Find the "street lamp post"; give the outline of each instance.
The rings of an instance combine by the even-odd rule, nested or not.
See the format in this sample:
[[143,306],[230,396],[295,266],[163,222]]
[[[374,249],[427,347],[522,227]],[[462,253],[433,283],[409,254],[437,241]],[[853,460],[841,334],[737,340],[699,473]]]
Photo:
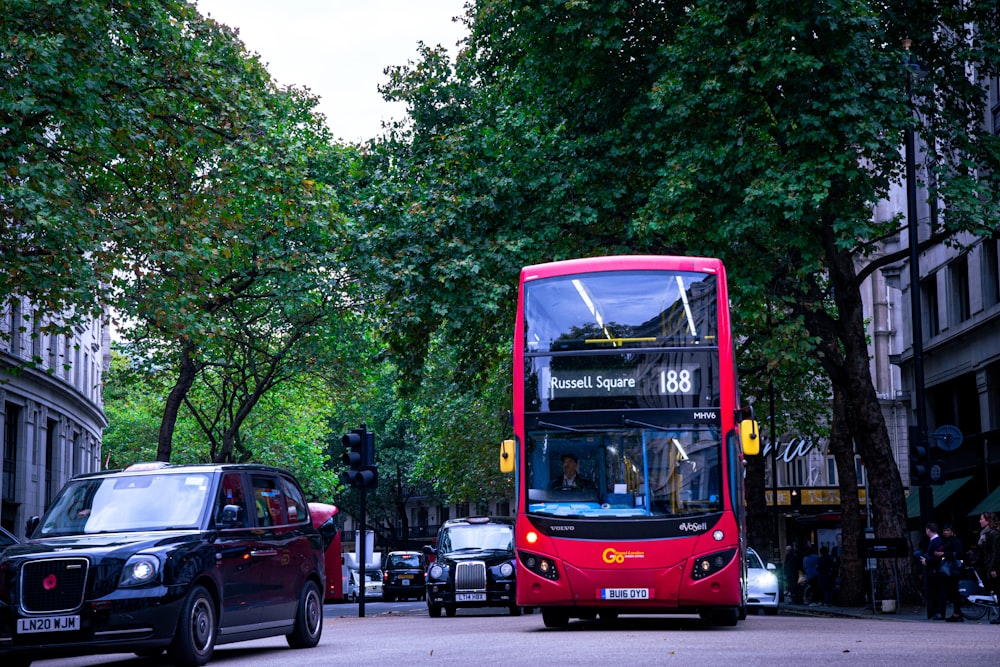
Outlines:
[[[907,219],[909,250],[909,265],[913,362],[912,382],[916,424],[910,431],[910,452],[916,447],[926,449],[929,445],[925,392],[925,382],[923,360],[923,340],[921,300],[920,296],[919,243],[915,166],[915,131],[911,122],[905,128],[905,168]],[[919,488],[919,501],[921,529],[931,521],[933,510],[933,492],[928,480],[921,478]],[[919,75],[920,69],[910,53],[911,40],[905,38],[903,45],[908,57],[906,84],[907,102],[912,118],[914,111],[912,84],[914,77]],[[925,585],[925,599],[930,617],[930,602]]]
[[[909,261],[913,363],[913,393],[916,424],[911,434],[911,446],[928,446],[928,435],[923,358],[922,310],[920,294],[919,242],[915,166],[915,132],[911,123],[905,129],[905,168]],[[920,512],[922,524],[929,522],[933,511],[933,498],[931,486],[923,479],[919,488]],[[918,73],[918,66],[909,54],[911,40],[907,39],[902,42],[908,53],[909,65],[906,80],[907,102],[913,114],[912,80]]]

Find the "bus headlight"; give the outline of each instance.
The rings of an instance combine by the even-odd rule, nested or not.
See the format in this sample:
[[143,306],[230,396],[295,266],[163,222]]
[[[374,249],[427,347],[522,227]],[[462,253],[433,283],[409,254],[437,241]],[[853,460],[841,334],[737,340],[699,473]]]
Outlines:
[[550,559],[527,552],[521,551],[518,554],[519,559],[527,569],[536,574],[547,579],[554,581],[559,579],[559,575],[554,561]]
[[736,549],[729,549],[729,550],[718,552],[697,558],[694,562],[691,575],[693,579],[699,580],[711,575],[723,569],[727,564],[731,562],[736,552]]

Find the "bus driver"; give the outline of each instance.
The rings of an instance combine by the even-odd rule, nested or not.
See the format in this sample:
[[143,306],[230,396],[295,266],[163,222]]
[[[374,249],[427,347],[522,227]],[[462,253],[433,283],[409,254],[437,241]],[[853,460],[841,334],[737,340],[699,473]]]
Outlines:
[[576,454],[569,452],[562,455],[562,465],[563,473],[562,477],[557,477],[550,483],[549,488],[554,490],[587,489],[594,489],[595,485],[592,481],[577,474],[578,466],[578,458]]

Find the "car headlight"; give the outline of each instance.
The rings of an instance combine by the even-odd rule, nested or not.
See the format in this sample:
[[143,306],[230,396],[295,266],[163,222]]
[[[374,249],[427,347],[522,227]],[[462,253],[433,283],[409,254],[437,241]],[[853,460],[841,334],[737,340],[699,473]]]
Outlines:
[[509,577],[513,574],[514,569],[511,563],[506,562],[501,565],[499,569],[500,573],[503,577]]
[[441,565],[433,564],[429,569],[428,573],[429,577],[435,579],[441,579],[444,573],[444,569]]
[[146,585],[159,579],[160,571],[160,562],[155,556],[140,554],[130,556],[123,569],[119,583],[119,587],[133,587]]

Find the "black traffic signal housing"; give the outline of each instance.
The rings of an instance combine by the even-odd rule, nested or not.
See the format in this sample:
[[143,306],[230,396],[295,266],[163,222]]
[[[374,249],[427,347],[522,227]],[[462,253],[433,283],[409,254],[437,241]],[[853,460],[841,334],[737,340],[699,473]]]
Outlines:
[[340,475],[342,483],[358,488],[373,489],[377,487],[378,481],[377,468],[374,463],[375,443],[375,435],[367,431],[366,425],[362,424],[360,428],[355,429],[342,437],[342,443],[347,449],[342,458],[343,462],[348,466],[348,470]]
[[912,428],[910,435],[910,487],[931,485],[932,481],[931,469],[932,465],[931,454],[932,445],[927,437],[917,432],[917,428]]

